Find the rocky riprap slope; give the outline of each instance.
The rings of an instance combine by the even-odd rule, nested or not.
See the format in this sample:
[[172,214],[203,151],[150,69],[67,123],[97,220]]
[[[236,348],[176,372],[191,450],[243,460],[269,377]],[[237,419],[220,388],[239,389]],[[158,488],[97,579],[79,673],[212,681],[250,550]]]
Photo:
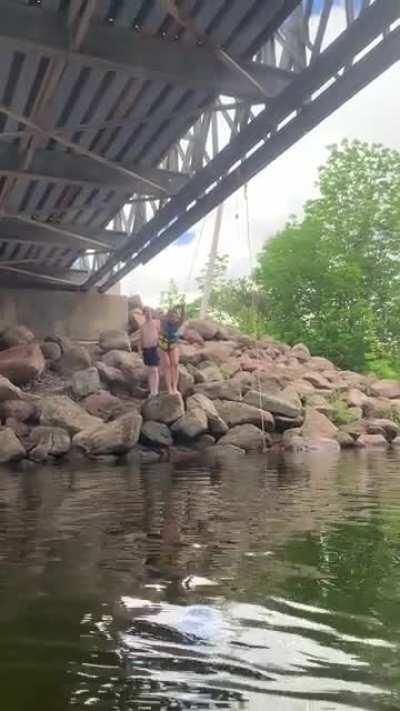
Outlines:
[[0,330],[0,463],[24,459],[42,462],[69,457],[87,457],[91,459],[154,461],[165,457],[176,461],[199,456],[213,464],[227,456],[267,450],[304,451],[324,449],[337,450],[341,447],[386,448],[400,444],[400,382],[380,380],[353,372],[338,370],[328,359],[311,356],[306,346],[300,344],[290,347],[267,337],[256,341],[210,320],[197,320],[186,323],[180,345],[181,359],[179,382],[180,397],[163,393],[154,398],[147,398],[145,368],[136,350],[139,326],[143,320],[140,302],[134,299],[129,312],[129,332],[108,331],[101,334],[98,343],[86,347],[52,335],[40,343],[26,326],[10,327],[3,323]]

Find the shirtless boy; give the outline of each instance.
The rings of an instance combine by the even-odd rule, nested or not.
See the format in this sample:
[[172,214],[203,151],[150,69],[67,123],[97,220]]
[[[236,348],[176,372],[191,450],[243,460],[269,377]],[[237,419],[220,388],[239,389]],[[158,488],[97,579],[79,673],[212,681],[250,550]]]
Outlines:
[[149,307],[145,307],[143,311],[146,320],[140,329],[140,349],[142,353],[144,363],[148,369],[148,384],[151,397],[158,394],[159,390],[159,369],[158,371],[159,361],[158,345],[160,326],[160,321],[153,318],[152,311]]

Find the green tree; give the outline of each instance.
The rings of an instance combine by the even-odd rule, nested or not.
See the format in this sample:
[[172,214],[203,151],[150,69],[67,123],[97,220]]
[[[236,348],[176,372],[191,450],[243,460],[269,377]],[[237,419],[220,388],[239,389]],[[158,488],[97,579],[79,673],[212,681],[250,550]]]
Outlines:
[[167,310],[178,304],[182,302],[184,298],[184,293],[180,292],[174,279],[171,279],[168,286],[168,290],[160,292],[160,306],[163,310]]
[[315,352],[330,357],[343,367],[366,369],[371,365],[376,368],[383,359],[395,370],[400,362],[397,345],[400,329],[400,153],[377,145],[346,141],[339,146],[332,147],[328,162],[320,169],[319,182],[320,197],[306,204],[302,220],[292,219],[280,233],[266,243],[259,257],[255,277],[256,283],[264,291],[267,303],[266,328],[275,335],[291,343],[302,340]]

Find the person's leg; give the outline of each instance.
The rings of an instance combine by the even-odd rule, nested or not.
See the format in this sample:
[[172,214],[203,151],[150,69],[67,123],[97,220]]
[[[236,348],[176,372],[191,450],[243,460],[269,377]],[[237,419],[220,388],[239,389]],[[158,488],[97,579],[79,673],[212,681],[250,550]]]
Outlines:
[[176,394],[179,392],[178,389],[179,371],[178,373],[179,359],[179,351],[177,346],[170,352],[171,362],[171,380],[172,392]]
[[148,383],[150,395],[157,395],[158,393],[159,380],[158,371],[158,366],[150,366],[148,369]]
[[168,393],[172,393],[171,372],[171,366],[170,359],[168,351],[161,350],[161,363],[163,372]]

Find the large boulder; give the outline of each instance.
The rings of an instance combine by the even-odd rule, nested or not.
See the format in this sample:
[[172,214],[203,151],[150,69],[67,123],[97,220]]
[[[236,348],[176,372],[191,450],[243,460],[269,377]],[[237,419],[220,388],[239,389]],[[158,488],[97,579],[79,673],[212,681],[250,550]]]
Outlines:
[[262,427],[266,430],[272,430],[274,427],[274,419],[270,412],[265,411],[244,402],[225,401],[221,400],[215,400],[214,402],[217,412],[222,419],[229,427],[233,427],[244,424],[251,424]]
[[389,399],[400,398],[400,381],[387,379],[389,380],[383,380],[377,381],[371,384],[370,389],[371,393],[375,396],[381,398],[387,398]]
[[145,443],[158,447],[171,447],[173,443],[171,432],[166,424],[149,420],[142,424],[141,432],[141,436]]
[[221,382],[225,380],[220,370],[216,365],[206,362],[207,363],[203,366],[202,362],[200,365],[200,371],[204,380],[203,382]]
[[236,401],[241,401],[242,393],[241,382],[232,380],[230,381],[219,382],[217,381],[204,383],[200,383],[194,386],[194,392],[203,394],[212,400],[216,399]]
[[260,407],[265,410],[274,414],[282,415],[287,417],[296,418],[301,415],[301,408],[290,400],[284,397],[282,393],[277,396],[262,392],[260,393],[255,390],[251,390],[244,396],[244,402],[255,407]]
[[[35,401],[27,400],[8,399],[0,403],[0,416],[5,419],[12,418],[20,422],[38,421],[40,414],[40,409]],[[1,386],[1,378],[0,380],[0,388]]]
[[0,351],[18,346],[26,345],[34,342],[35,338],[33,333],[24,324],[19,326],[10,326],[0,333]]
[[30,458],[36,461],[45,461],[53,457],[60,457],[66,454],[70,450],[71,441],[69,433],[64,429],[57,427],[40,426],[31,430],[27,446]]
[[81,404],[89,414],[101,419],[105,421],[109,421],[115,419],[122,414],[124,407],[123,403],[119,398],[104,390],[100,390],[85,398],[81,403]]
[[240,448],[246,451],[262,451],[269,442],[268,436],[259,428],[251,424],[242,424],[234,427],[218,441],[220,445],[232,445]]
[[12,400],[23,400],[25,396],[24,393],[7,378],[3,376],[0,376],[0,402]]
[[352,387],[343,395],[343,399],[347,402],[348,407],[359,407],[363,409],[367,407],[369,399],[367,395],[357,388],[356,387]]
[[245,455],[245,449],[229,444],[222,445],[219,444],[207,447],[203,452],[204,459],[209,466],[222,466],[229,465],[232,463],[236,463],[237,459]]
[[81,345],[66,345],[65,349],[60,359],[56,360],[53,364],[53,368],[61,375],[68,376],[72,374],[76,371],[83,370],[91,366],[91,357],[87,349]]
[[194,377],[188,370],[184,365],[179,365],[178,372],[178,388],[181,394],[185,397],[188,393],[192,392],[194,384]]
[[313,441],[335,439],[338,429],[327,417],[314,408],[306,407],[305,410],[305,418],[301,430],[301,434],[306,440]]
[[223,435],[228,431],[228,427],[224,420],[219,415],[214,403],[204,395],[200,393],[196,393],[187,399],[186,405],[188,413],[200,409],[204,411],[207,417],[208,423],[209,432],[216,437]]
[[21,443],[11,428],[7,427],[0,430],[0,463],[5,463],[23,458],[26,454],[25,450]]
[[320,390],[327,390],[329,391],[332,387],[332,383],[320,372],[307,371],[307,372],[303,374],[302,379],[308,382],[316,388]]
[[204,340],[212,340],[216,338],[218,334],[219,330],[219,324],[210,319],[193,319],[187,323],[187,328],[193,329],[199,333]]
[[102,382],[109,387],[124,388],[126,387],[126,379],[124,375],[120,369],[107,365],[101,361],[97,361],[96,366]]
[[100,349],[104,352],[106,352],[114,350],[131,351],[131,347],[130,340],[127,333],[117,330],[107,330],[100,333],[98,342]]
[[60,359],[63,352],[60,345],[57,342],[44,340],[40,345],[41,350],[46,361],[50,364],[54,363]]
[[102,357],[102,362],[108,366],[121,371],[128,386],[146,385],[147,381],[147,370],[140,356],[136,353],[130,353],[120,350],[111,350]]
[[182,437],[189,439],[193,439],[207,432],[208,428],[208,419],[206,414],[202,409],[198,408],[199,409],[193,409],[181,417],[172,425],[171,430],[175,436]]
[[204,344],[204,340],[202,337],[195,329],[191,328],[185,327],[182,333],[182,337],[187,343],[192,344],[202,345]]
[[389,445],[385,437],[381,434],[363,434],[358,438],[356,443],[358,447],[365,448],[387,448]]
[[101,389],[101,385],[98,371],[96,367],[91,367],[81,371],[77,371],[72,375],[71,384],[72,391],[75,397],[81,399],[96,392]]
[[45,368],[45,360],[39,345],[34,343],[17,346],[0,352],[0,374],[16,385],[23,385],[29,383],[39,377],[43,372]]
[[399,434],[400,430],[399,426],[393,421],[389,419],[385,418],[377,418],[366,421],[365,425],[367,434],[381,434],[390,442],[396,438]]
[[307,346],[301,343],[300,343],[293,346],[290,351],[290,355],[295,357],[299,362],[305,362],[309,360],[311,356],[310,352]]
[[75,435],[73,439],[73,446],[84,451],[88,456],[95,456],[107,454],[123,454],[129,451],[138,441],[142,424],[142,417],[135,411],[121,416],[112,422],[106,423],[102,423],[93,428],[84,430]]
[[322,357],[311,357],[308,361],[307,365],[312,369],[316,370],[321,371],[335,370],[335,367],[333,363],[327,359]]
[[66,396],[61,395],[43,397],[40,402],[41,411],[40,422],[43,426],[60,427],[66,430],[73,435],[83,430],[87,430],[101,424],[103,424],[101,420],[89,414],[79,405]]
[[151,420],[167,424],[171,424],[176,421],[185,414],[183,403],[181,396],[179,395],[164,393],[160,393],[159,395],[149,397],[142,406],[142,413],[144,420]]
[[234,353],[237,346],[235,342],[225,341],[217,341],[215,342],[209,342],[203,347],[202,352],[204,359],[215,363],[221,365],[227,361],[232,355]]

